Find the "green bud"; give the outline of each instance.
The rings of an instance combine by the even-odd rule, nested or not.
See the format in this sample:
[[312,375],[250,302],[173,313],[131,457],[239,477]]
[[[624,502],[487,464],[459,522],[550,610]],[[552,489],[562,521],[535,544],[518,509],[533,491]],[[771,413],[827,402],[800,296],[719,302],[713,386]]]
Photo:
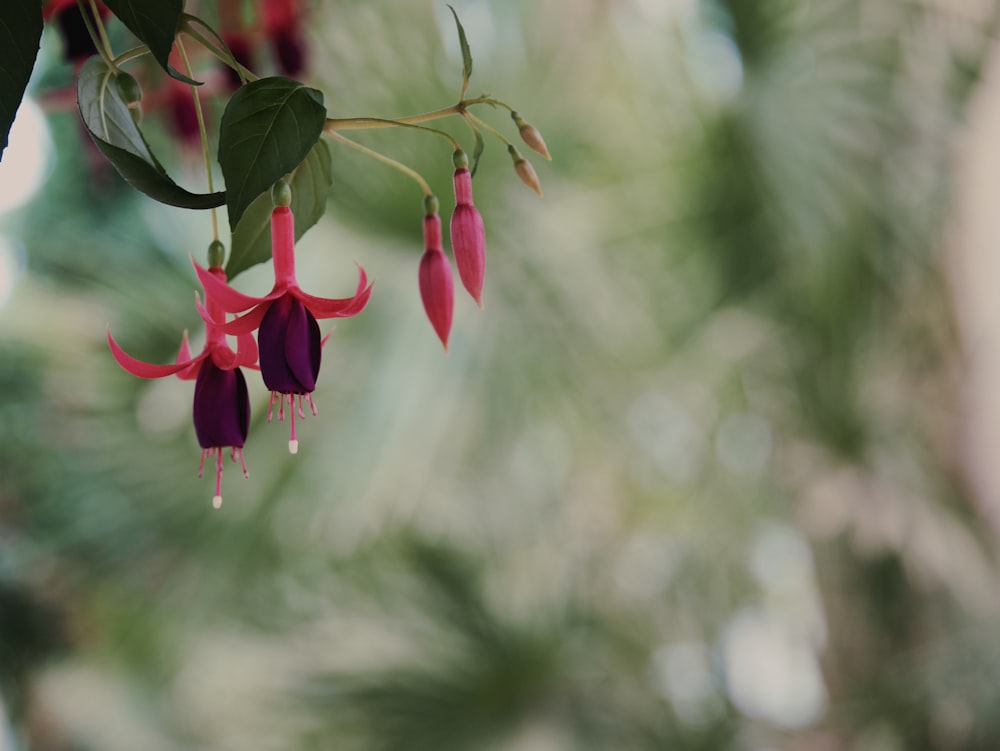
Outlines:
[[220,240],[213,240],[208,247],[207,259],[209,268],[221,267],[225,259],[225,246]]
[[133,121],[137,126],[141,125],[143,118],[143,112],[141,106],[134,106],[129,109],[129,112]]
[[291,205],[292,195],[291,187],[286,180],[282,178],[275,182],[272,188],[271,194],[273,203],[275,207],[287,207]]
[[458,149],[453,154],[453,164],[456,169],[467,169],[469,165],[469,160],[467,154],[462,149]]
[[437,214],[439,210],[439,200],[432,194],[427,194],[424,199],[423,204],[425,216],[431,216]]
[[116,85],[119,93],[123,100],[130,108],[138,104],[142,99],[142,90],[137,80],[130,74],[126,72],[120,72],[116,77]]

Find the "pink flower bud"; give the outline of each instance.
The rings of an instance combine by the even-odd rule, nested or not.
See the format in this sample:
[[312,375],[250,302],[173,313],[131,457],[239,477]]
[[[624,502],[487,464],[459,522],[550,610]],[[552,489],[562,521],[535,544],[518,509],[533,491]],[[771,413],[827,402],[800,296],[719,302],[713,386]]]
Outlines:
[[551,161],[551,156],[541,135],[537,128],[527,122],[515,111],[510,114],[518,129],[522,140],[532,149],[544,157],[546,160]]
[[484,224],[480,214],[473,204],[471,176],[467,168],[458,168],[454,174],[454,185],[456,200],[456,206],[450,221],[451,240],[456,262],[463,285],[481,308],[484,281],[486,258],[486,244]]
[[454,298],[452,270],[450,264],[441,247],[441,228],[440,219],[437,214],[431,214],[424,217],[424,229],[425,251],[419,265],[419,286],[424,307],[429,320],[440,339],[446,351],[452,322]]
[[535,192],[539,197],[543,195],[539,179],[532,165],[527,160],[523,158],[515,162],[514,166],[517,174],[521,181]]

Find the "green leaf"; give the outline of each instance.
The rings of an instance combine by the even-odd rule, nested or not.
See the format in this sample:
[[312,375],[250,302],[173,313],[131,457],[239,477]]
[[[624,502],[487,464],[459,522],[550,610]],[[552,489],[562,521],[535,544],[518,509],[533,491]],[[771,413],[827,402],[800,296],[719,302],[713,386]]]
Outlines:
[[175,39],[179,22],[183,11],[184,0],[105,0],[105,4],[135,36],[148,46],[153,57],[170,76],[187,83],[196,85],[200,84],[179,72],[169,65],[169,55]]
[[230,229],[236,228],[244,212],[261,193],[270,189],[275,181],[295,169],[306,157],[319,139],[325,125],[326,115],[322,93],[287,78],[273,77],[258,80],[239,89],[230,99],[221,121],[219,149],[219,161],[226,182]]
[[471,169],[470,170],[470,177],[474,177],[478,169],[479,163],[485,147],[485,143],[484,138],[481,132],[478,128],[473,128],[475,140]]
[[[328,193],[333,177],[330,153],[325,141],[318,141],[306,157],[288,177],[292,195],[291,208],[295,218],[295,239],[300,239],[325,213]],[[252,266],[267,261],[271,256],[270,217],[273,208],[270,193],[266,192],[258,196],[246,210],[232,235],[232,247],[225,271],[230,281],[238,274]]]
[[0,5],[0,158],[7,145],[9,132],[28,83],[39,47],[43,26],[40,0],[4,0]]
[[466,85],[471,76],[473,65],[471,53],[465,31],[454,8],[450,4],[449,7],[454,17],[457,27],[463,61],[463,80]]
[[178,186],[167,174],[150,150],[121,96],[114,72],[97,56],[89,59],[81,69],[78,78],[78,103],[83,121],[95,143],[127,182],[145,194],[163,203],[185,208],[204,209],[224,205],[226,193],[194,194]]

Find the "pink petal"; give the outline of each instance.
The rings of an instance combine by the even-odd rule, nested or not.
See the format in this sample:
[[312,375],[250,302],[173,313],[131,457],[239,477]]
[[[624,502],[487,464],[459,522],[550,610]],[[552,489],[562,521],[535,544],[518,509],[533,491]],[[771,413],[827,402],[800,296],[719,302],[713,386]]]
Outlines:
[[210,298],[221,306],[226,311],[232,313],[238,313],[248,309],[268,299],[273,299],[270,295],[266,297],[254,297],[246,295],[235,290],[202,267],[192,257],[192,261],[200,282],[206,293],[206,299]]
[[228,347],[214,347],[211,352],[211,358],[213,363],[221,370],[233,370],[236,366],[237,354]]
[[164,377],[178,373],[192,366],[198,365],[205,357],[207,353],[203,352],[192,359],[167,365],[154,365],[136,359],[126,354],[113,338],[109,328],[107,338],[113,356],[120,366],[131,374],[141,378],[151,379]]
[[[182,342],[175,362],[179,364],[183,362],[189,362],[194,359],[189,345],[187,329],[182,334]],[[196,379],[199,368],[198,363],[193,363],[176,374],[179,379],[186,380],[192,380]]]
[[218,329],[229,335],[238,336],[248,334],[259,327],[261,321],[271,305],[270,299],[264,302],[243,315],[238,317],[227,323],[217,325]]
[[259,326],[260,322],[270,306],[270,301],[266,300],[251,311],[226,323],[220,323],[211,318],[196,292],[196,307],[205,324],[228,335],[239,336],[248,334]]
[[249,367],[254,365],[258,358],[258,349],[256,341],[252,334],[246,333],[238,337],[236,365],[241,366]]
[[289,291],[304,304],[316,319],[354,316],[362,311],[369,301],[373,285],[368,283],[366,272],[359,264],[359,280],[354,297],[349,298],[333,299],[317,297],[308,294],[298,288],[293,288]]

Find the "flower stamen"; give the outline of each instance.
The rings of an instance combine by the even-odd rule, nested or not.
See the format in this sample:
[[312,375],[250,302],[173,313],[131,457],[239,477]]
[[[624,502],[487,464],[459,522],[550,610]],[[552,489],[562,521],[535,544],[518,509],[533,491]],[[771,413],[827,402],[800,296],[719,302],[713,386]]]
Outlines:
[[[289,453],[295,455],[298,450],[298,444],[295,419],[296,414],[295,399],[295,394],[288,394],[290,420],[291,426],[290,425]],[[304,420],[304,413],[302,417]]]
[[[213,507],[217,509],[221,508],[223,500],[221,492],[223,467],[222,450],[222,446],[213,450],[216,452],[216,493],[212,500]],[[213,449],[209,449],[211,452]]]

